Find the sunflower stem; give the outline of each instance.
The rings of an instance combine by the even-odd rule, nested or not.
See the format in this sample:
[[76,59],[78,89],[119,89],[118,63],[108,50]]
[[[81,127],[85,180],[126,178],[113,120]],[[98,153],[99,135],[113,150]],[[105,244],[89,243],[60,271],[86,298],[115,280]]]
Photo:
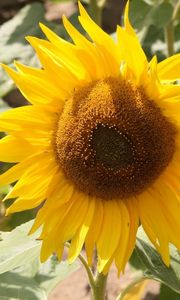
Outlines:
[[102,11],[106,1],[105,0],[101,0],[99,3],[98,0],[90,0],[90,5],[93,15],[94,20],[101,28],[102,22]]
[[94,286],[91,286],[92,296],[92,300],[105,300],[106,298],[106,292],[107,276],[109,275],[104,275],[101,273],[97,273],[95,280],[95,282]]
[[164,33],[165,39],[167,46],[167,52],[168,56],[172,56],[174,53],[174,22],[179,15],[180,11],[180,2],[178,2],[175,6],[173,12],[172,18],[170,22],[164,27]]
[[167,52],[168,56],[172,56],[174,53],[174,32],[173,21],[170,21],[166,26],[164,29],[165,39],[167,46]]
[[88,264],[85,259],[80,253],[78,257],[80,261],[81,261],[85,268],[88,276],[89,282],[89,283],[92,289],[95,285],[95,282],[93,274],[89,266],[88,265]]
[[[87,262],[83,256],[84,255],[79,254],[78,257],[81,262],[85,268],[85,270],[86,270],[89,281],[90,286],[93,287],[95,286],[95,282],[93,274],[90,268],[91,267],[89,267]],[[66,242],[65,245],[67,248],[70,248],[70,243]]]
[[178,19],[180,12],[180,2],[177,2],[177,3],[174,8],[172,20],[175,21],[177,17]]

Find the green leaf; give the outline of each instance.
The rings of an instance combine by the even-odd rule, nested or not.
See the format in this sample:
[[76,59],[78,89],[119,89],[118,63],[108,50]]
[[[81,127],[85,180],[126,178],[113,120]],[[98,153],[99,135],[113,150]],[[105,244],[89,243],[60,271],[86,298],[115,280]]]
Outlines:
[[133,0],[130,5],[130,10],[129,17],[132,24],[138,31],[145,27],[145,26],[149,24],[147,24],[147,17],[151,9],[151,6],[146,3],[142,0]]
[[130,258],[129,262],[132,268],[136,270],[140,270],[145,271],[146,269],[146,268],[142,261],[139,257],[135,248]]
[[49,294],[54,288],[58,284],[79,268],[79,264],[76,262],[70,265],[66,262],[59,263],[53,256],[45,263],[41,265],[36,259],[30,264],[22,266],[14,270],[0,275],[0,299],[9,300],[15,299],[20,300],[47,300]]
[[159,5],[154,7],[153,7],[151,11],[150,10],[149,20],[150,18],[150,23],[153,24],[159,28],[161,28],[167,25],[170,21],[172,17],[173,13],[173,7],[170,3],[166,2],[164,2]]
[[[24,7],[11,19],[0,26],[0,61],[11,66],[14,60],[16,59],[33,66],[38,65],[38,61],[30,45],[26,42],[25,37],[27,35],[34,35],[40,38],[42,35],[38,25],[39,21],[44,21],[44,9],[42,4],[38,3],[34,3]],[[12,81],[6,74],[4,70],[0,66],[0,97],[2,97],[12,90],[14,86]]]
[[11,271],[0,275],[0,299],[5,300],[47,300],[47,297],[45,291],[40,288],[36,282],[32,278],[26,277],[19,273],[15,271]]
[[39,232],[28,237],[28,233],[33,223],[33,220],[18,227],[11,232],[1,232],[0,251],[0,299],[9,300],[17,299],[18,300],[47,300],[47,295],[52,291],[54,287],[79,268],[79,263],[76,261],[70,265],[65,261],[59,262],[55,256],[50,256],[52,257],[42,264],[39,261],[41,242],[35,239],[39,236]]
[[69,265],[67,261],[58,262],[57,258],[53,256],[43,264],[41,264],[38,273],[35,277],[35,279],[39,284],[40,287],[45,291],[47,295],[53,290],[55,286],[61,282],[71,274],[79,268],[79,264],[76,260],[74,263],[70,264]]
[[2,241],[0,241],[0,274],[11,270],[15,268],[23,265],[28,263],[32,261],[36,258],[39,257],[40,253],[41,242],[36,240],[39,234],[38,232],[32,235],[28,236],[28,233],[32,225],[33,221],[30,221],[20,226],[15,228],[12,232],[1,232],[0,238],[1,236]]
[[[138,36],[141,42],[141,44],[149,60],[155,55],[158,57],[158,61],[163,60],[167,55],[167,46],[164,39],[164,28],[172,18],[173,12],[174,7],[177,2],[176,0],[167,2],[160,0],[134,0],[130,2],[130,19],[133,26],[137,31]],[[175,36],[175,40],[174,45],[175,53],[178,53],[180,48],[180,39],[179,34],[180,36],[179,23],[174,21]]]
[[0,200],[2,200],[4,196],[5,195],[6,195],[10,192],[11,188],[11,186],[9,185],[5,185],[7,186],[0,187]]
[[5,111],[9,109],[10,108],[8,104],[6,104],[1,98],[0,100],[0,113]]
[[57,3],[61,3],[72,2],[74,1],[75,3],[75,0],[51,0],[51,2]]
[[180,297],[179,293],[174,292],[174,291],[165,285],[161,284],[159,299],[160,300],[179,300],[180,298]]
[[167,267],[163,262],[160,255],[159,254],[155,249],[147,237],[141,226],[138,231],[136,245],[136,250],[139,257],[144,265],[145,265],[147,269],[148,270],[144,271],[144,275],[146,278],[150,278],[159,281],[168,286],[176,292],[180,294],[180,254],[176,248],[172,245],[170,245],[170,250],[171,262],[170,267]]
[[[45,11],[43,5],[39,3],[32,3],[34,4],[27,5],[23,8],[11,19],[0,26],[0,54],[1,62],[7,63],[11,63],[13,59],[22,59],[27,62],[26,58],[30,58],[30,61],[28,61],[28,65],[32,59],[34,64],[34,59],[30,50],[31,48],[25,39],[25,36],[30,35],[34,35],[37,37],[42,37],[41,31],[39,27],[39,22],[45,21],[44,16]],[[23,53],[25,49],[27,53]]]
[[168,23],[171,19],[173,14],[173,4],[168,2],[156,1],[155,1],[134,0],[133,0],[130,5],[130,19],[132,23],[132,24],[138,31],[153,24],[158,28],[162,28],[168,24]]

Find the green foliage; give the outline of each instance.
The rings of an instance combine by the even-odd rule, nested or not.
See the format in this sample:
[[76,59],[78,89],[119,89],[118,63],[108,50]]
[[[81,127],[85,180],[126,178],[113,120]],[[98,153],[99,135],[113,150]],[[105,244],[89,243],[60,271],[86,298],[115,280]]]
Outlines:
[[[33,4],[27,5],[23,8],[11,19],[0,26],[0,62],[13,66],[13,61],[16,60],[20,61],[25,64],[33,66],[39,66],[38,60],[32,48],[25,39],[25,36],[32,35],[40,38],[44,36],[42,32],[39,27],[39,22],[47,23],[44,17],[45,12],[43,4],[38,3],[31,3]],[[4,96],[15,87],[12,81],[0,66],[0,97]],[[50,27],[55,27],[55,24],[50,23]]]
[[131,266],[134,270],[134,271],[139,270],[145,271],[146,269],[146,267],[142,262],[137,253],[136,249],[135,248],[130,258],[129,262]]
[[[153,0],[133,0],[130,4],[130,19],[134,28],[136,29],[142,44],[144,50],[149,59],[151,59],[153,55],[157,55],[159,61],[163,59],[167,56],[167,46],[164,39],[164,29],[167,24],[171,21],[173,17],[173,13],[177,4],[177,0],[173,1],[169,1],[165,2],[161,0],[157,1]],[[175,52],[178,52],[180,49],[180,32],[179,28],[180,24],[178,20],[174,21],[174,26],[175,44],[174,42]]]
[[16,300],[14,299],[21,300],[47,300],[47,297],[45,291],[41,290],[37,283],[36,282],[33,278],[26,277],[21,273],[17,271],[11,271],[0,275],[0,299],[7,300]]
[[8,103],[7,105],[1,98],[0,100],[0,113],[6,111],[8,109],[9,109]]
[[129,17],[133,26],[134,27],[139,31],[143,28],[141,27],[147,26],[146,24],[148,16],[151,10],[151,6],[144,1],[142,0],[132,0],[134,1],[130,2],[130,12]]
[[133,25],[136,29],[141,30],[143,26],[147,27],[153,24],[154,25],[158,27],[162,28],[171,20],[173,12],[173,6],[170,2],[164,3],[159,3],[158,1],[154,1],[151,5],[146,2],[147,1],[141,0],[133,0],[130,5],[130,19]]
[[47,295],[53,290],[56,285],[62,281],[79,268],[79,264],[77,261],[73,264],[69,265],[67,261],[58,262],[56,258],[53,256],[43,264],[40,264],[40,265],[39,269],[34,278],[41,288],[45,291]]
[[70,265],[66,262],[57,262],[53,256],[46,263],[42,264],[35,260],[30,264],[24,264],[24,266],[0,275],[0,299],[9,300],[14,299],[21,300],[47,300],[50,293],[55,287],[58,284],[66,278],[71,274],[79,268],[77,262]]
[[40,250],[41,242],[35,239],[38,237],[38,233],[28,236],[28,233],[32,224],[32,221],[29,222],[24,224],[18,227],[10,232],[1,232],[0,236],[2,241],[0,243],[0,274],[11,270],[15,268],[31,262],[37,257],[40,255]]
[[[6,231],[8,230],[8,231],[13,229],[18,226],[31,220],[35,217],[36,211],[35,209],[29,209],[31,210],[27,210],[20,212],[14,213],[5,218],[7,218],[8,219]],[[8,202],[8,208],[10,205],[10,201],[12,204],[12,201],[10,199]],[[7,208],[7,201],[3,203],[6,205]]]
[[136,265],[134,264],[138,269],[142,269],[144,272],[144,276],[147,278],[156,280],[166,285],[172,289],[177,293],[180,293],[180,254],[176,248],[172,245],[170,245],[170,249],[171,263],[169,268],[163,262],[159,254],[155,249],[147,237],[141,226],[138,231],[136,245],[136,252],[138,256],[138,265],[136,259]]
[[[32,50],[30,46],[26,41],[25,38],[26,35],[34,35],[40,38],[41,34],[38,26],[38,22],[44,20],[44,9],[42,5],[38,3],[34,3],[34,4],[26,6],[22,9],[11,19],[2,25],[0,27],[0,61],[7,64],[11,65],[15,59],[19,60],[30,65],[37,65],[38,63],[37,59]],[[13,87],[13,83],[5,73],[1,67],[0,72],[0,97],[2,97],[8,93]]]
[[51,0],[51,2],[58,3],[65,3],[74,1],[76,0]]
[[9,193],[10,189],[10,185],[5,185],[7,186],[0,187],[0,201],[1,199],[4,195],[5,195]]
[[172,18],[173,12],[173,5],[167,2],[168,3],[164,2],[159,5],[153,7],[150,12],[149,16],[150,24],[152,24],[158,27],[158,28],[162,28],[168,24]]
[[11,232],[1,232],[0,251],[0,299],[9,300],[17,299],[18,300],[47,300],[49,293],[53,290],[55,286],[79,268],[79,264],[76,262],[70,265],[66,261],[59,263],[54,255],[43,264],[42,265],[39,261],[41,242],[37,240],[39,233],[28,236],[28,233],[32,225],[33,221],[30,221],[18,227]]
[[180,298],[180,297],[179,293],[174,292],[173,290],[166,286],[162,284],[161,287],[160,291],[159,300],[179,300]]

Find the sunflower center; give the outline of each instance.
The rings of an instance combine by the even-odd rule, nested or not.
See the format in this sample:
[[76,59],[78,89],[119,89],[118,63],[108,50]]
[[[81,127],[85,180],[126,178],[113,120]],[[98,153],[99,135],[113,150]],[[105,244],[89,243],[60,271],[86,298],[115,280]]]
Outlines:
[[98,124],[97,129],[96,127],[93,131],[92,138],[92,150],[93,148],[96,154],[96,161],[103,165],[107,168],[118,169],[127,166],[133,162],[133,155],[131,149],[131,143],[129,139],[124,135],[120,132],[119,132],[117,128],[110,127],[106,125]]
[[160,109],[155,103],[147,97],[142,89],[138,88],[130,82],[110,77],[106,79],[94,82],[74,92],[72,98],[68,99],[65,104],[64,109],[59,119],[56,135],[55,146],[58,162],[66,177],[80,190],[93,196],[105,199],[120,198],[128,198],[140,194],[151,185],[161,174],[169,164],[172,159],[175,149],[175,139],[176,131],[174,126],[162,113]]

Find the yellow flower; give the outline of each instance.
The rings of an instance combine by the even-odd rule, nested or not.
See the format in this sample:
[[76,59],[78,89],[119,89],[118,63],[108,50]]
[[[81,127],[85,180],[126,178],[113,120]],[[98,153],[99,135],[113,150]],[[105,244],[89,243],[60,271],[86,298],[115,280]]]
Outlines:
[[42,241],[41,261],[46,260],[52,252],[56,252],[60,260],[65,242],[71,240],[69,252],[69,262],[74,261],[85,244],[88,262],[91,266],[93,250],[97,249],[99,272],[107,272],[113,260],[120,274],[134,249],[137,229],[140,222],[165,263],[169,266],[169,242],[180,248],[180,199],[179,195],[180,163],[180,103],[179,99],[180,85],[175,83],[179,75],[180,55],[175,55],[158,64],[155,56],[149,63],[128,20],[128,5],[126,6],[124,27],[117,27],[117,43],[92,21],[80,3],[79,5],[80,15],[79,20],[90,39],[81,35],[64,16],[64,26],[75,44],[64,41],[41,23],[42,29],[49,41],[31,37],[27,38],[36,51],[43,67],[42,69],[35,69],[15,62],[17,72],[4,65],[7,72],[13,79],[23,94],[32,105],[18,108],[3,113],[0,118],[0,130],[10,134],[0,141],[0,161],[17,163],[0,177],[0,185],[18,181],[5,199],[17,198],[8,210],[8,213],[34,208],[43,203],[37,215],[31,232],[42,226],[41,237]]

